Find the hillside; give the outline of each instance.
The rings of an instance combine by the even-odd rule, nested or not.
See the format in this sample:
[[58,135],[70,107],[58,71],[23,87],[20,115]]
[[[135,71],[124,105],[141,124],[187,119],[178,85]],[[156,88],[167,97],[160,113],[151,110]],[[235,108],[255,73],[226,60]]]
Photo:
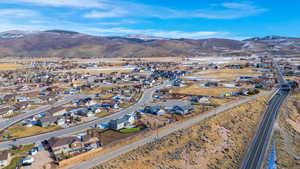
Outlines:
[[110,37],[94,36],[71,31],[59,30],[51,30],[47,31],[9,31],[0,33],[0,57],[14,57],[12,56],[23,57],[105,57],[176,57],[180,56],[185,57],[191,57],[212,55],[219,56],[246,56],[255,53],[259,53],[270,52],[274,54],[280,54],[287,55],[300,54],[300,39],[294,38],[271,38],[267,39],[261,38],[253,38],[242,41],[226,39],[218,39],[214,38],[210,39],[201,39],[197,40],[187,39],[168,39],[139,35],[132,35],[121,37]]

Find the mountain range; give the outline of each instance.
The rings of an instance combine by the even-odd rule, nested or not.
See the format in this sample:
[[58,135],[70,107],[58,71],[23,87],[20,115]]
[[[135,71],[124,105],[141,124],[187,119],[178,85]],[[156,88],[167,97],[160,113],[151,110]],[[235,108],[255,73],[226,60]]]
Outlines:
[[38,31],[19,31],[15,30],[0,33],[0,57],[86,57],[171,57],[187,57],[210,56],[249,56],[254,54],[259,55],[264,55],[268,54],[277,55],[300,55],[300,38],[275,36],[257,37],[243,40],[221,39],[216,38],[204,39],[171,39],[142,35],[112,36],[97,36],[80,33],[72,31],[60,30]]

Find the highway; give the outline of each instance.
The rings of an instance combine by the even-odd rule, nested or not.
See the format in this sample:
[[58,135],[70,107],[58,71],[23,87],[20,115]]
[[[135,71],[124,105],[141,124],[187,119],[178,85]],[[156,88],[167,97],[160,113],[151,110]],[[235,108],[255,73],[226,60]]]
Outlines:
[[[166,82],[160,85],[150,88],[146,89],[143,94],[139,101],[135,104],[127,108],[120,111],[104,117],[103,118],[99,118],[89,122],[85,123],[72,127],[59,130],[42,134],[18,139],[15,141],[8,141],[0,142],[0,150],[2,150],[9,149],[11,145],[17,145],[31,144],[35,142],[40,142],[55,136],[60,136],[74,133],[75,132],[86,130],[86,129],[94,127],[99,124],[102,123],[106,123],[113,119],[117,119],[126,114],[131,113],[140,109],[144,106],[148,104],[149,104],[152,99],[152,96],[157,89],[163,88],[169,85],[169,82],[166,81]],[[169,102],[171,107],[175,103]],[[25,115],[29,117],[31,116],[27,115]],[[174,102],[177,103],[179,102]]]
[[[269,105],[259,126],[256,132],[256,134],[245,156],[240,169],[261,169],[265,153],[266,153],[268,146],[268,144],[271,138],[273,127],[277,117],[280,108],[284,101],[287,97],[289,95],[289,91],[280,88],[275,95],[274,94],[272,98],[269,102]],[[275,64],[275,69],[277,70],[278,80],[280,83],[280,85],[286,83],[286,82],[277,64]]]
[[258,98],[264,96],[269,95],[273,92],[271,91],[267,92],[261,92],[260,94],[248,97],[235,102],[231,104],[221,106],[202,115],[199,115],[181,123],[178,123],[167,128],[161,130],[157,133],[155,133],[149,136],[146,136],[142,139],[134,142],[112,151],[98,156],[94,158],[79,164],[73,164],[75,165],[68,168],[73,169],[88,169],[117,157],[125,153],[135,149],[141,146],[154,141],[158,138],[160,138],[179,130],[183,129],[188,128],[199,123],[200,122],[218,114],[231,109],[235,107],[257,99]]

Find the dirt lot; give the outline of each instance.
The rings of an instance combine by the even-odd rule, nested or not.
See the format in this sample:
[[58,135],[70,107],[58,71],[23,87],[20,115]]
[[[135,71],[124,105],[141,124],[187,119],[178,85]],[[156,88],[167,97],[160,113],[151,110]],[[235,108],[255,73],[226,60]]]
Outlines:
[[104,146],[114,142],[137,134],[138,133],[122,133],[112,130],[108,130],[104,132],[103,131],[100,135],[100,138],[101,142]]
[[52,159],[50,157],[50,153],[48,151],[42,150],[43,151],[39,151],[36,155],[32,156],[34,159],[33,165],[29,166],[22,167],[22,169],[39,169],[48,168],[46,167],[51,165],[48,163],[52,162]]
[[98,166],[94,169],[109,169],[113,168],[118,169],[156,169],[161,168],[184,169],[215,169],[219,168],[226,169],[237,169],[239,167],[251,138],[254,136],[256,128],[265,110],[264,100],[267,98],[263,97],[220,114],[198,124],[190,128],[173,133],[156,141],[155,143],[150,143],[135,150],[120,156],[120,157]]
[[300,93],[299,93],[292,95],[288,100],[288,101],[286,105],[282,107],[282,110],[279,122],[280,131],[277,134],[277,153],[278,155],[277,160],[278,164],[278,168],[287,169],[299,169],[300,167]]

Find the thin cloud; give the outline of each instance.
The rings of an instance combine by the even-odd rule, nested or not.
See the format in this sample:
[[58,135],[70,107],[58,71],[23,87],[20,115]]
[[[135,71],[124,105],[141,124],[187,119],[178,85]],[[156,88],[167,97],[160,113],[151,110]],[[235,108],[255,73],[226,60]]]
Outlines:
[[85,18],[122,18],[126,17],[155,18],[167,19],[174,18],[196,18],[219,19],[232,19],[245,17],[255,15],[267,11],[267,9],[261,8],[256,6],[252,3],[234,3],[230,2],[226,3],[211,4],[206,8],[191,10],[183,10],[173,9],[166,7],[151,5],[147,5],[140,3],[136,3],[130,2],[123,0],[11,0],[7,1],[1,2],[0,3],[12,4],[31,5],[45,6],[56,7],[70,7],[82,9],[90,9],[91,11],[81,15]]
[[25,9],[18,9],[14,8],[10,8],[8,9],[0,9],[0,15],[2,18],[5,17],[7,17],[22,18],[27,17],[37,17],[39,14],[36,12],[31,10]]
[[128,14],[129,13],[125,10],[121,9],[112,9],[114,10],[106,11],[93,11],[84,15],[85,18],[112,18],[124,16]]
[[119,28],[89,28],[86,30],[95,34],[108,35],[118,35],[137,34],[142,34],[150,36],[164,37],[167,38],[190,38],[194,39],[199,38],[206,38],[211,37],[222,36],[227,34],[229,33],[224,32],[206,31],[188,32],[172,30],[169,31],[165,30],[145,29],[137,29]]
[[45,6],[62,7],[68,7],[87,8],[103,8],[107,5],[101,1],[105,1],[103,0],[8,0],[10,1],[2,2],[0,3],[15,4],[28,4],[41,6]]
[[220,4],[214,4],[212,9],[200,10],[197,11],[195,15],[195,17],[211,19],[233,19],[245,17],[259,14],[267,11],[267,9],[257,7],[251,4],[245,3],[224,3]]

